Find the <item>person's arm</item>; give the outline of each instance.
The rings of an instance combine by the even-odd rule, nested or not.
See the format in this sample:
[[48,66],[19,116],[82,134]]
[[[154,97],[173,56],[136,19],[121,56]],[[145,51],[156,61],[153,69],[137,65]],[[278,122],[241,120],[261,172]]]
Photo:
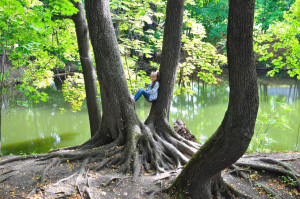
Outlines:
[[153,94],[157,92],[159,87],[159,83],[157,81],[152,89],[149,88],[148,92],[149,94]]

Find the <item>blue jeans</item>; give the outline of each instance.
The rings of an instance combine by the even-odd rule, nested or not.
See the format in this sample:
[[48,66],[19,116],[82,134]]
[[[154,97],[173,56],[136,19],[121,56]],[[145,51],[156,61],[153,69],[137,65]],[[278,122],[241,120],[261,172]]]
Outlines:
[[148,102],[149,100],[150,95],[144,88],[140,88],[142,89],[139,89],[137,93],[135,94],[134,99],[136,101],[143,95]]

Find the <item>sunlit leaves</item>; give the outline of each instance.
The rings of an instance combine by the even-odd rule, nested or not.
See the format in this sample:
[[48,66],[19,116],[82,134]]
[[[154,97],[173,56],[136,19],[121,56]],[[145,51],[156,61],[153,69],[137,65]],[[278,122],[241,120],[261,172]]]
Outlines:
[[226,38],[228,9],[228,0],[220,0],[216,1],[195,1],[194,5],[191,1],[187,1],[187,10],[191,14],[191,18],[195,19],[197,22],[203,24],[207,33],[207,39],[205,39],[213,44],[216,44],[220,42],[224,43],[224,39]]
[[[35,103],[39,103],[39,101],[47,102],[46,101],[48,100],[48,96],[47,93],[41,92],[39,91],[34,87],[23,84],[17,86],[17,89],[21,90],[27,98],[29,100],[34,102]],[[18,104],[21,104],[23,106],[28,106],[28,104],[26,100],[24,101],[18,101]]]
[[294,0],[281,0],[271,1],[261,0],[257,0],[256,2],[255,17],[255,23],[260,29],[261,30],[265,31],[269,29],[269,27],[273,24],[284,20],[284,12],[289,10],[291,4],[292,4],[296,1]]
[[6,41],[1,45],[4,45],[8,51],[10,60],[17,70],[24,70],[22,79],[23,85],[22,84],[23,91],[32,90],[30,87],[35,88],[34,98],[36,103],[38,99],[46,100],[43,98],[39,98],[35,96],[39,96],[40,88],[45,88],[53,83],[53,68],[59,67],[63,68],[69,61],[76,61],[78,57],[77,52],[77,46],[75,34],[74,25],[72,21],[68,19],[53,18],[54,15],[71,15],[77,12],[77,11],[69,0],[64,0],[60,1],[54,0],[47,1],[27,0],[8,0],[0,3],[0,9],[1,14],[0,27],[0,36],[2,41]]
[[[51,8],[52,13],[66,16],[70,16],[77,12],[78,10],[78,9],[74,7],[70,0],[50,0],[49,3],[49,5]],[[75,0],[76,3],[79,0]]]
[[292,76],[297,76],[298,79],[300,79],[300,67],[299,63],[300,57],[300,46],[299,39],[300,31],[299,27],[300,23],[299,15],[300,5],[300,0],[296,0],[289,11],[284,14],[284,21],[276,23],[270,26],[268,32],[258,32],[255,38],[256,42],[254,46],[255,52],[260,56],[259,59],[260,61],[264,61],[271,67],[274,69],[268,73],[272,76],[281,69],[289,69],[288,73]]
[[83,101],[86,97],[85,90],[83,75],[84,74],[78,73],[76,73],[72,76],[68,76],[66,80],[64,82],[62,88],[64,99],[71,104],[73,113],[81,110]]
[[186,83],[190,81],[189,78],[193,73],[197,73],[197,76],[203,81],[207,83],[217,83],[216,79],[214,74],[220,74],[221,72],[220,65],[225,64],[227,60],[225,56],[218,53],[215,47],[211,44],[203,41],[206,35],[204,27],[192,19],[188,19],[187,16],[184,25],[187,29],[186,34],[182,36],[183,50],[184,52],[185,62],[180,64],[179,74],[177,76],[178,81],[183,82],[186,91],[190,90],[189,89]]

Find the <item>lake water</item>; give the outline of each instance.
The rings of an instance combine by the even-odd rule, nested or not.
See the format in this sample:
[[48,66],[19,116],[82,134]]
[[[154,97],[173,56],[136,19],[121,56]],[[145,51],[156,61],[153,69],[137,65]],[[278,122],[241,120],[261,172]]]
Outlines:
[[[36,153],[47,152],[53,148],[69,146],[80,144],[90,138],[87,110],[85,106],[81,112],[74,113],[70,110],[69,105],[63,100],[61,92],[51,90],[50,92],[50,100],[46,103],[33,104],[28,107],[23,107],[17,104],[17,96],[4,98],[2,122],[2,152],[6,154],[13,153]],[[260,75],[258,80],[260,99],[260,105],[258,118],[255,133],[256,138],[261,137],[256,145],[259,147],[266,147],[273,151],[299,151],[300,135],[300,81],[283,76],[283,77],[266,78],[265,75]],[[172,125],[177,118],[183,119],[190,130],[197,138],[202,143],[211,135],[215,132],[222,120],[225,112],[227,108],[229,88],[226,74],[217,85],[206,85],[195,79],[191,87],[195,91],[195,95],[182,94],[173,98],[173,102],[171,108],[170,121]],[[136,103],[136,109],[137,113],[142,120],[146,119],[150,109],[150,104],[142,99]],[[63,114],[60,113],[60,107],[64,107],[68,110]],[[267,143],[271,143],[268,147]]]

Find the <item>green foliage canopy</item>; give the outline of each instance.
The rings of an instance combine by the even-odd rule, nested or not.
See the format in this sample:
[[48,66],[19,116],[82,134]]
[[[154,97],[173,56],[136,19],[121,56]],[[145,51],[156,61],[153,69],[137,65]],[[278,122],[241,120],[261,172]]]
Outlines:
[[300,63],[299,65],[300,57],[300,27],[300,0],[296,0],[294,4],[291,7],[289,11],[285,12],[283,16],[284,20],[276,23],[270,26],[269,30],[265,32],[257,32],[256,37],[256,42],[254,48],[260,57],[259,58],[260,61],[265,61],[269,66],[274,68],[268,73],[272,76],[281,69],[288,69],[288,72],[291,77],[297,76],[298,79],[300,79]]

